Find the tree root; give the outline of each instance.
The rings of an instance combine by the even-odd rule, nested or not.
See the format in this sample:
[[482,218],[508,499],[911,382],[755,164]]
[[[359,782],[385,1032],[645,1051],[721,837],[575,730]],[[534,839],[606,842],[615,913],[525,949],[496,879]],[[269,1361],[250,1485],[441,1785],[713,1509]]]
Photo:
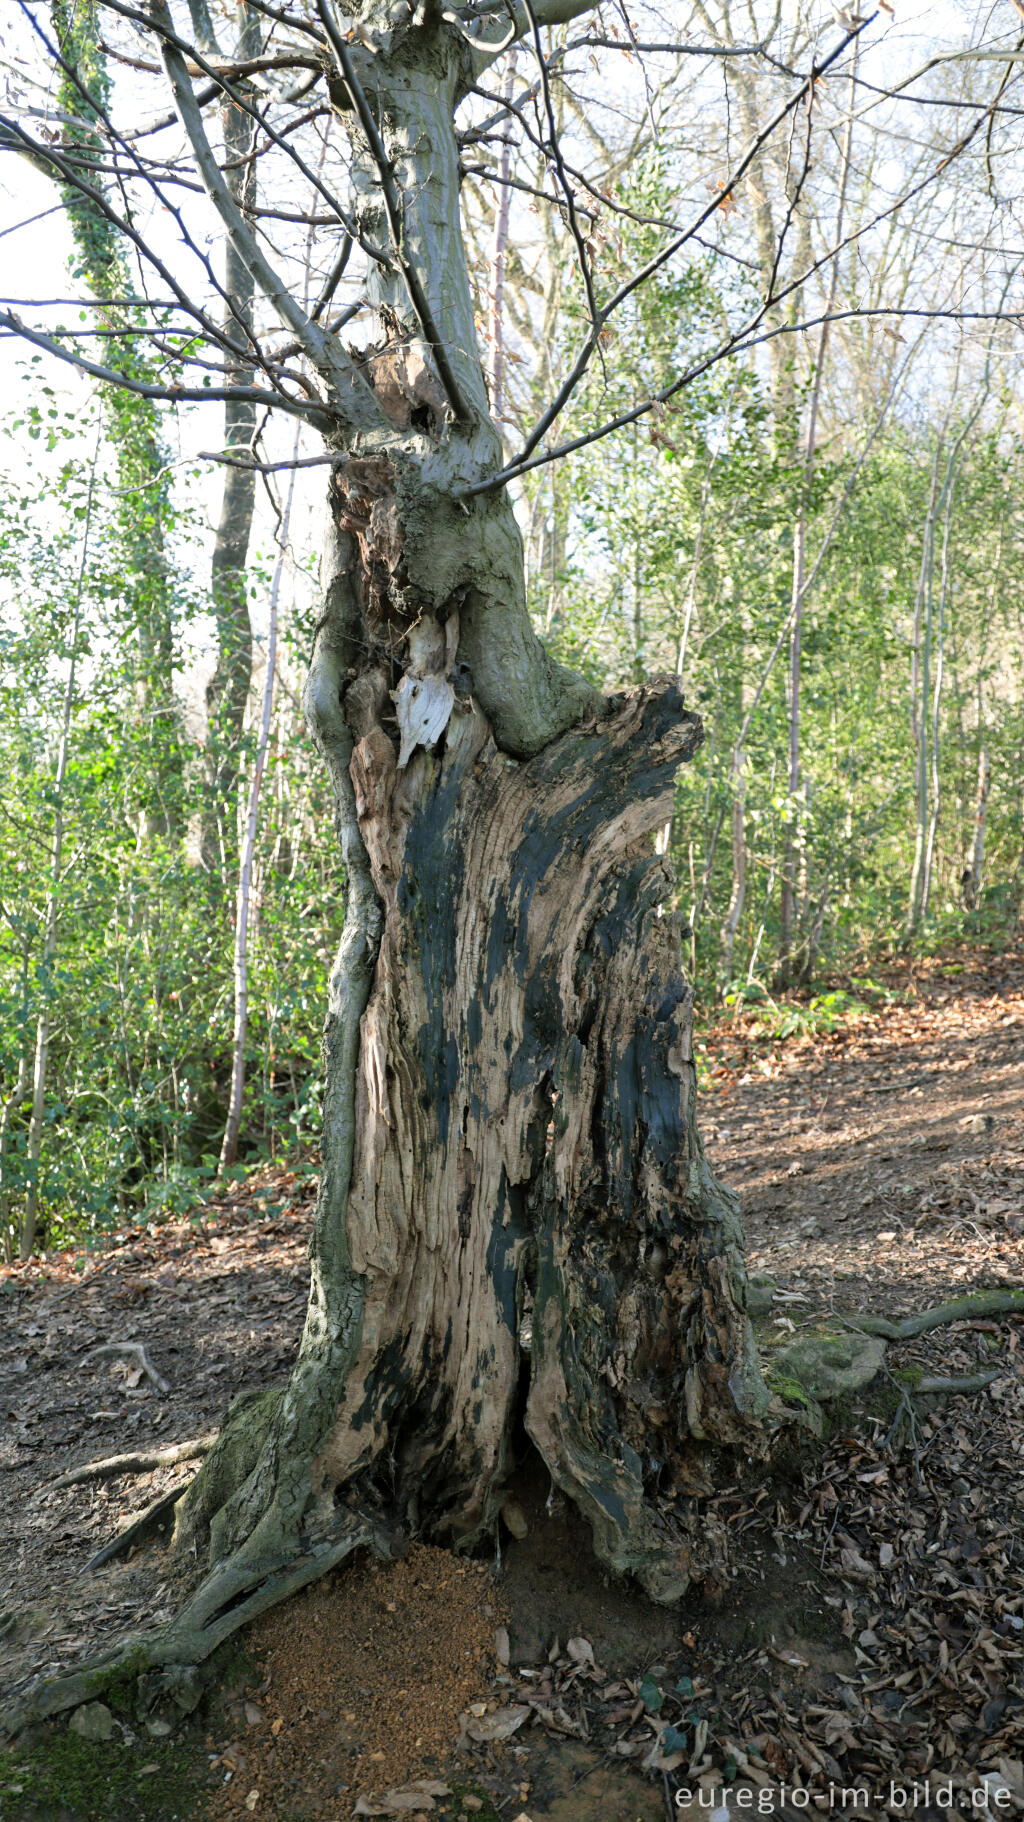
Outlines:
[[167,1395],[171,1390],[169,1382],[162,1377],[153,1365],[144,1344],[127,1341],[103,1344],[92,1350],[86,1359],[92,1360],[113,1355],[127,1355],[134,1359],[136,1365],[162,1395]]
[[0,1716],[0,1733],[10,1738],[39,1723],[106,1696],[122,1707],[130,1704],[147,1711],[164,1702],[183,1715],[197,1707],[204,1683],[198,1669],[226,1640],[268,1610],[335,1568],[359,1548],[368,1548],[384,1561],[400,1555],[403,1545],[367,1515],[347,1511],[316,1543],[303,1538],[301,1555],[284,1546],[274,1562],[242,1551],[211,1571],[173,1621],[129,1635],[114,1648],[90,1660],[73,1672],[44,1681],[21,1696]]
[[109,1562],[127,1554],[135,1545],[144,1541],[161,1527],[162,1521],[171,1517],[174,1507],[186,1490],[188,1483],[179,1483],[175,1488],[165,1493],[147,1507],[136,1519],[98,1551],[85,1565],[82,1574],[89,1573]]
[[[903,1343],[948,1323],[996,1315],[1024,1314],[1024,1290],[995,1290],[961,1298],[896,1321],[884,1317],[839,1315],[835,1319],[848,1333],[848,1344],[836,1332],[798,1338],[778,1350],[766,1363],[775,1376],[769,1380],[788,1402],[795,1421],[808,1423],[816,1435],[821,1435],[822,1405],[867,1385],[881,1371],[899,1395],[899,1409],[884,1446],[888,1445],[906,1419],[916,1442],[915,1415],[911,1395],[953,1396],[978,1394],[999,1377],[999,1369],[961,1377],[895,1375],[885,1360],[885,1345]],[[857,1333],[869,1338],[859,1345],[877,1353],[862,1360],[844,1358],[843,1351]]]
[[50,1491],[96,1479],[112,1478],[123,1475],[144,1473],[204,1456],[208,1453],[216,1439],[217,1431],[159,1450],[141,1451],[112,1456],[84,1464],[59,1476],[50,1483]]
[[972,1294],[898,1320],[872,1316],[844,1316],[840,1319],[847,1327],[894,1342],[913,1339],[933,1329],[958,1321],[997,1315],[1016,1314],[1024,1315],[1024,1289],[1002,1289]]
[[970,1395],[983,1390],[1000,1376],[999,1369],[975,1375],[959,1377],[925,1377],[910,1389],[919,1395]]

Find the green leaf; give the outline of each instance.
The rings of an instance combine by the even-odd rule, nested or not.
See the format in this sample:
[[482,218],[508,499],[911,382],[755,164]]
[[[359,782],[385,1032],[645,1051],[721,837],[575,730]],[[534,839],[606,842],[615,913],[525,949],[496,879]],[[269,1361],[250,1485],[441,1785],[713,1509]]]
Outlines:
[[639,1695],[641,1700],[649,1712],[656,1713],[661,1709],[664,1701],[664,1695],[656,1681],[651,1677],[647,1675],[640,1684]]

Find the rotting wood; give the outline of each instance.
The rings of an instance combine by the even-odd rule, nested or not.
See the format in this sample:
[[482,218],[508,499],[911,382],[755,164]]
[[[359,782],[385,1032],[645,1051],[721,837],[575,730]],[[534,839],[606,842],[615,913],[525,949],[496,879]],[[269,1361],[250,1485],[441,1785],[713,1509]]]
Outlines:
[[[695,1502],[712,1485],[714,1452],[729,1445],[754,1450],[768,1403],[744,1309],[745,1288],[736,1205],[712,1178],[695,1130],[690,994],[681,972],[677,923],[658,914],[670,882],[650,837],[664,819],[678,765],[695,752],[703,733],[672,681],[660,680],[521,764],[501,753],[477,704],[457,699],[440,755],[419,749],[399,773],[393,742],[361,696],[351,770],[359,828],[384,920],[373,985],[362,1019],[356,1090],[356,1146],[344,1235],[349,1266],[360,1286],[358,1342],[330,1394],[337,1414],[314,1450],[310,1512],[324,1525],[342,1488],[385,1501],[410,1527],[469,1545],[496,1520],[511,1459],[512,1427],[526,1364],[518,1330],[525,1297],[534,1300],[526,1426],[556,1480],[588,1516],[600,1555],[669,1601],[725,1554],[725,1537]],[[216,1515],[221,1554],[256,1510],[271,1437],[251,1450],[248,1487]],[[184,1503],[179,1535],[203,1543],[211,1517],[201,1488]]]

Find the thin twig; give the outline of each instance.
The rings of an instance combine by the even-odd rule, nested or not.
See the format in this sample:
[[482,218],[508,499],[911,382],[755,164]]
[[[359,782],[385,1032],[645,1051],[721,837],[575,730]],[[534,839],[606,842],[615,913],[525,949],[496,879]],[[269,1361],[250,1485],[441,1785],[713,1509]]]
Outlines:
[[103,1344],[93,1350],[85,1357],[90,1360],[117,1355],[127,1355],[133,1358],[138,1368],[151,1382],[157,1391],[166,1396],[171,1390],[169,1382],[162,1377],[153,1365],[144,1344],[130,1341]]

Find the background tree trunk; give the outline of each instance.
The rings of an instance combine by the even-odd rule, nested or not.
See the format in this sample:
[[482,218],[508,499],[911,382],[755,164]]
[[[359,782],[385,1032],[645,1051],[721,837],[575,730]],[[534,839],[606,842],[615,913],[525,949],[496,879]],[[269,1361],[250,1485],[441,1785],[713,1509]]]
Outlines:
[[[221,508],[211,562],[211,604],[215,620],[217,651],[215,669],[206,686],[208,807],[202,832],[202,856],[215,891],[224,892],[237,867],[239,809],[238,794],[244,723],[252,680],[253,636],[248,595],[247,558],[255,505],[255,472],[240,465],[224,468]],[[228,99],[221,108],[226,186],[234,201],[250,214],[256,207],[258,183],[253,120]],[[229,332],[252,333],[256,281],[226,234],[224,238],[224,289],[228,307],[224,324]],[[250,400],[228,400],[224,412],[224,444],[237,457],[249,450],[256,427],[256,407]],[[243,0],[237,11],[237,31],[234,54],[240,62],[259,54],[261,16]],[[198,42],[204,51],[220,55],[203,0],[194,0],[191,8]],[[228,370],[230,379],[241,386],[251,383],[251,369],[240,364]],[[243,83],[239,91],[248,98],[251,92]]]

